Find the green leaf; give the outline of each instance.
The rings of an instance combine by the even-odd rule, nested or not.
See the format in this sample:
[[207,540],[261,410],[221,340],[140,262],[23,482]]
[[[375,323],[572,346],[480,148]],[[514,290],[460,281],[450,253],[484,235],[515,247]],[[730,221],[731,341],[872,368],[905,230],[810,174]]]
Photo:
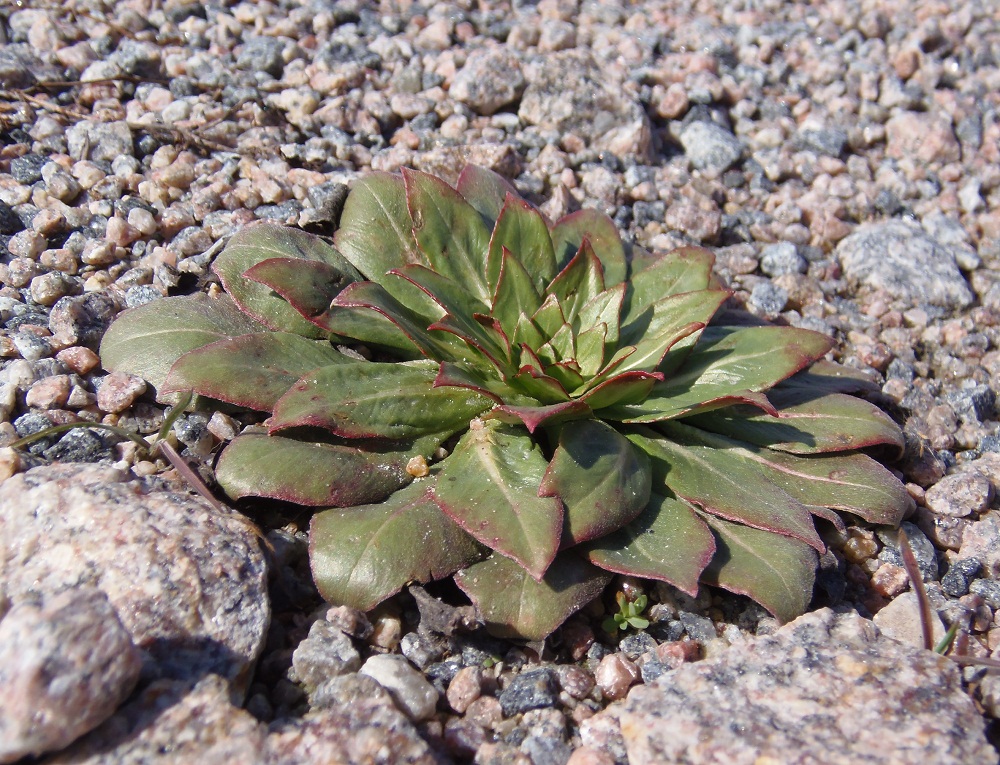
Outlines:
[[141,377],[156,389],[162,386],[172,365],[184,354],[201,347],[220,340],[265,330],[265,326],[239,310],[227,295],[213,299],[202,293],[189,296],[164,298],[128,310],[122,313],[104,335],[100,348],[101,363],[109,371],[121,371]]
[[627,266],[623,244],[614,222],[607,216],[593,209],[583,209],[564,216],[552,227],[551,234],[557,265],[561,266],[569,262],[579,250],[585,239],[590,243],[594,253],[602,264],[605,283],[609,287],[625,281]]
[[249,270],[266,260],[277,258],[320,262],[330,265],[346,276],[354,272],[350,265],[337,251],[317,237],[287,227],[264,223],[244,227],[232,238],[213,264],[212,269],[219,277],[226,291],[241,309],[266,325],[269,329],[288,332],[312,338],[320,338],[326,336],[322,330],[308,321],[280,295],[269,286],[250,279],[245,275]]
[[577,351],[576,360],[580,368],[580,373],[585,378],[591,378],[599,372],[603,364],[607,342],[607,332],[608,328],[605,323],[600,322],[578,335],[576,339]]
[[[541,306],[531,317],[533,322],[545,338],[550,338],[563,326],[567,323],[566,317],[560,304],[558,296],[550,293],[545,297]],[[532,342],[531,347],[538,347]]]
[[903,450],[902,430],[881,409],[866,401],[844,394],[817,394],[805,389],[772,389],[767,396],[779,413],[775,417],[750,407],[731,407],[687,419],[690,424],[761,446],[797,454],[810,454],[861,449],[876,445],[891,445]]
[[640,401],[646,398],[660,378],[658,374],[635,370],[613,375],[589,390],[579,399],[588,404],[593,411],[602,410],[602,418],[611,408]]
[[345,263],[350,269],[350,273],[346,273],[331,265],[321,261],[310,261],[294,258],[270,258],[255,265],[244,274],[246,278],[269,287],[280,295],[304,318],[313,323],[328,310],[331,302],[347,284],[364,278],[354,268]]
[[476,209],[466,202],[457,191],[439,178],[420,172],[404,169],[403,173],[408,207],[413,224],[413,235],[432,269],[443,276],[465,286],[485,303],[493,296],[486,280],[490,235]]
[[277,401],[306,373],[318,368],[353,361],[324,341],[313,341],[291,333],[263,332],[222,340],[187,353],[173,365],[161,391],[167,393],[191,390],[201,395],[259,411],[271,411]]
[[581,559],[570,550],[560,554],[541,581],[537,581],[516,563],[501,555],[496,555],[459,572],[455,577],[456,583],[473,601],[491,633],[500,637],[531,640],[542,640],[562,624],[568,617],[599,596],[611,580],[612,576]]
[[529,273],[521,262],[511,251],[504,247],[501,252],[501,266],[496,288],[492,302],[492,314],[499,322],[509,337],[515,337],[521,317],[527,318],[541,307],[542,301]]
[[[728,292],[715,290],[700,290],[666,297],[651,304],[639,317],[623,327],[621,343],[634,345],[638,348],[635,357],[629,359],[628,368],[643,368],[651,371],[659,366],[668,350],[679,340],[706,326],[730,294]],[[692,330],[691,324],[701,325]]]
[[503,368],[509,364],[510,352],[502,336],[475,319],[479,315],[486,315],[488,306],[455,282],[428,268],[421,266],[409,266],[392,272],[392,276],[405,280],[418,287],[444,310],[445,315],[427,328],[431,330],[439,329],[454,334],[487,356],[499,367]]
[[354,184],[344,205],[339,226],[334,238],[337,248],[356,268],[370,280],[381,283],[386,273],[392,269],[415,263],[428,264],[427,259],[419,251],[412,233],[412,223],[408,209],[404,184],[401,177],[381,172],[372,172]]
[[[518,373],[508,378],[508,385],[514,389],[536,401],[546,405],[554,404],[558,405],[569,400],[569,396],[565,388],[559,380],[547,374],[539,368],[523,365]],[[529,403],[524,406],[534,406]]]
[[881,390],[880,385],[875,383],[861,370],[855,369],[823,359],[820,359],[809,367],[784,381],[778,387],[785,389],[801,389],[817,395],[824,393],[877,393]]
[[551,282],[547,289],[548,293],[557,297],[561,305],[566,321],[572,323],[585,305],[605,290],[605,280],[600,262],[594,253],[589,241],[585,241],[579,251]]
[[381,503],[343,509],[323,510],[312,517],[309,535],[310,563],[316,585],[324,599],[365,611],[370,610],[411,582],[428,582],[444,578],[482,558],[485,550],[441,511],[432,498],[433,480],[418,480]]
[[517,192],[507,179],[494,172],[475,165],[467,165],[460,174],[455,188],[467,202],[478,211],[487,229],[492,231],[501,213],[508,193],[517,197]]
[[603,569],[621,574],[665,581],[692,596],[697,594],[699,578],[715,552],[715,540],[704,521],[686,504],[673,497],[652,494],[649,502],[638,517],[617,532],[585,544],[580,549],[591,562]]
[[652,477],[648,458],[612,427],[598,420],[590,419],[565,423],[560,429],[558,445],[540,486],[539,495],[557,497],[566,505],[561,547],[565,548],[612,532],[635,518],[648,503]]
[[565,402],[539,406],[505,404],[495,408],[491,415],[507,422],[523,424],[530,433],[534,433],[542,424],[549,426],[572,420],[588,417],[593,412],[587,403],[579,400],[573,400]]
[[542,216],[533,206],[514,194],[508,194],[498,218],[490,240],[490,284],[497,284],[495,271],[499,272],[503,249],[509,250],[518,260],[532,280],[536,291],[541,294],[557,272],[556,259],[547,224]]
[[761,465],[740,449],[722,449],[716,438],[694,428],[668,421],[659,425],[664,435],[658,438],[649,431],[629,434],[630,440],[650,456],[654,475],[654,492],[658,485],[665,485],[678,497],[695,504],[714,515],[778,534],[797,538],[821,550],[825,548],[815,529],[809,509],[764,474]]
[[799,371],[832,348],[832,340],[821,333],[789,327],[762,326],[742,328],[710,328],[704,331],[698,344],[687,358],[686,363],[675,375],[656,385],[646,400],[640,403],[616,408],[609,416],[627,422],[651,422],[680,417],[704,404],[724,399],[745,391],[760,392]]
[[[334,302],[334,307],[355,308],[368,308],[384,316],[399,328],[402,333],[427,357],[435,359],[463,360],[475,362],[479,360],[466,343],[452,333],[446,332],[434,332],[382,286],[374,282],[356,282],[344,289]],[[397,281],[399,277],[391,277]]]
[[708,250],[698,247],[682,247],[667,253],[648,267],[632,275],[626,300],[625,324],[634,322],[652,305],[666,297],[688,292],[708,290],[711,280],[711,274],[715,259],[714,255]]
[[296,427],[320,427],[347,438],[372,438],[409,439],[433,433],[451,434],[468,426],[469,420],[494,405],[492,400],[471,390],[434,387],[438,366],[416,362],[407,364],[396,363],[355,362],[320,368],[302,378],[276,403],[270,425],[272,431]]
[[[831,508],[850,512],[873,523],[897,526],[912,501],[904,486],[894,475],[873,459],[861,453],[839,453],[822,455],[798,456],[765,448],[741,444],[749,459],[758,462],[764,475],[772,481],[781,485],[788,493],[807,506]],[[719,436],[714,438],[722,445],[739,443]]]
[[346,446],[306,442],[275,436],[248,434],[236,437],[223,451],[216,467],[216,479],[228,496],[234,500],[249,496],[270,498],[307,506],[350,506],[381,501],[411,480],[405,469],[408,460],[418,452],[374,452]]
[[798,540],[728,522],[713,516],[702,514],[716,536],[717,552],[702,576],[702,581],[751,598],[762,605],[779,620],[787,622],[804,613],[811,600],[818,558],[816,551]]
[[495,420],[478,422],[461,439],[450,456],[444,460],[435,491],[436,497],[443,510],[469,533],[485,545],[515,560],[540,581],[558,549],[563,519],[563,507],[558,499],[538,496],[539,487],[547,466],[547,460],[524,428],[506,426]]
[[580,309],[574,322],[574,330],[579,333],[603,323],[607,328],[607,343],[609,350],[619,342],[621,309],[625,291],[625,284],[620,284],[599,293]]
[[313,321],[332,334],[383,350],[403,360],[411,360],[425,357],[420,349],[401,328],[383,313],[368,307],[345,307],[337,305],[329,308],[325,314]]

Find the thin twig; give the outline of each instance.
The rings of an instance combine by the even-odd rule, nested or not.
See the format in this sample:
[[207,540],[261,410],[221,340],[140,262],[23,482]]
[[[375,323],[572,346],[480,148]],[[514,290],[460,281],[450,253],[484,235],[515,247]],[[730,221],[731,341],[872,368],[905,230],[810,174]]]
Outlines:
[[904,531],[901,527],[898,532],[898,539],[900,551],[904,565],[918,600],[924,648],[929,651],[934,649],[931,606],[916,559]]

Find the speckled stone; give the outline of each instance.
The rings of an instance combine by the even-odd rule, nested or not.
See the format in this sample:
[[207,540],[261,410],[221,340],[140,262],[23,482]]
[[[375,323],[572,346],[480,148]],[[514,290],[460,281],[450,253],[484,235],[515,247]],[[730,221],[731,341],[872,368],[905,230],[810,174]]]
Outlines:
[[983,721],[961,685],[958,667],[942,657],[884,638],[871,623],[854,614],[839,615],[825,609],[799,618],[773,634],[712,658],[668,672],[652,683],[632,690],[620,710],[620,725],[631,765],[676,762],[695,764],[724,762],[739,765],[787,761],[791,751],[798,761],[820,765],[847,762],[884,763],[925,762],[949,764],[997,762],[997,755],[984,738]]
[[270,617],[264,560],[253,532],[237,513],[220,513],[197,496],[164,489],[162,484],[127,481],[125,472],[101,465],[55,465],[38,467],[9,479],[0,486],[0,588],[13,604],[86,586],[103,590],[135,644],[145,653],[144,678],[194,678],[212,672],[227,678],[235,698],[241,698],[265,636]]
[[40,605],[25,601],[13,607],[0,622],[0,696],[3,700],[3,711],[0,715],[0,763],[13,762],[28,754],[36,755],[63,748],[104,721],[131,692],[139,677],[143,659],[104,593],[94,588],[83,587],[59,593]]

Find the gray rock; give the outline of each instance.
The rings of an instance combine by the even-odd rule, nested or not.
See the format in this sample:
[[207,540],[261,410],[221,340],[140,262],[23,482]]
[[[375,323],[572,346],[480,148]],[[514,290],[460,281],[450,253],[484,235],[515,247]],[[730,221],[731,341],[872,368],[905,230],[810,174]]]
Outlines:
[[308,694],[312,695],[319,686],[332,677],[358,671],[361,666],[361,659],[350,638],[327,621],[320,620],[312,623],[307,637],[296,648],[292,657],[291,679],[302,684]]
[[771,282],[764,281],[758,284],[752,289],[749,302],[751,307],[761,314],[773,316],[781,312],[787,304],[789,296],[787,291],[782,287]]
[[[883,634],[918,648],[923,647],[923,631],[918,597],[912,590],[898,596],[891,601],[874,616],[873,621]],[[936,645],[945,635],[946,631],[943,623],[937,613],[932,610],[931,622],[932,630],[932,640]]]
[[1000,582],[994,580],[984,579],[977,579],[972,581],[969,587],[970,592],[981,597],[986,604],[994,611],[1000,610]]
[[253,36],[246,41],[236,59],[236,67],[251,72],[263,72],[275,77],[280,77],[284,68],[283,52],[284,43],[275,37],[265,36]]
[[528,85],[521,99],[518,115],[522,121],[560,134],[573,133],[589,143],[594,150],[609,152],[623,158],[645,159],[649,152],[651,136],[649,121],[641,105],[626,95],[620,86],[602,70],[589,53],[581,50],[569,50],[553,54],[541,60],[527,71]]
[[104,591],[135,644],[145,652],[144,677],[186,679],[215,673],[229,680],[234,697],[242,698],[269,623],[265,563],[254,532],[237,513],[220,513],[197,496],[164,490],[160,482],[126,481],[123,471],[101,466],[68,464],[39,467],[6,480],[0,487],[0,588],[14,604],[88,586]]
[[77,160],[112,161],[121,156],[134,156],[132,133],[126,121],[108,122],[81,121],[66,129],[66,133],[70,156]]
[[152,684],[103,724],[64,752],[43,760],[44,765],[179,765],[186,763],[239,763],[243,765],[264,765],[267,761],[262,755],[266,731],[249,713],[230,704],[228,682],[210,673],[195,684],[191,681],[163,680]]
[[430,718],[434,713],[439,696],[438,692],[402,655],[375,655],[369,658],[360,669],[360,673],[374,679],[388,691],[399,707],[410,718],[417,721]]
[[997,755],[984,738],[983,720],[962,688],[958,667],[942,657],[886,639],[867,621],[854,614],[839,615],[826,609],[799,618],[774,634],[728,650],[717,657],[679,667],[649,684],[633,689],[617,711],[630,765],[672,762],[717,763],[787,762],[792,752],[796,761],[816,763],[864,762],[869,763],[932,762],[943,765],[975,762],[996,763]]
[[896,220],[864,225],[839,243],[834,254],[839,260],[847,277],[875,288],[884,289],[894,297],[915,304],[929,304],[952,310],[968,306],[973,300],[973,295],[958,268],[954,250],[938,242],[916,225]]
[[500,694],[499,699],[503,713],[507,717],[531,710],[552,706],[556,701],[558,690],[557,678],[552,670],[547,668],[540,668],[523,672],[513,678]]
[[970,525],[965,531],[958,558],[963,559],[976,558],[982,567],[984,577],[1000,580],[1000,518],[994,510],[984,516],[977,522]]
[[[931,542],[917,526],[910,522],[903,522],[900,527],[905,533],[924,581],[936,581],[939,576],[939,567],[936,550]],[[883,529],[876,532],[883,546],[878,556],[879,561],[903,567],[903,560],[896,531]]]
[[16,157],[11,160],[10,171],[13,178],[19,183],[30,185],[42,179],[41,168],[50,161],[48,158],[39,154],[34,153],[30,153],[20,157]]
[[839,157],[843,152],[847,144],[848,138],[846,131],[838,128],[821,128],[819,129],[804,129],[799,131],[796,136],[796,143],[800,148],[833,157]]
[[980,513],[988,507],[993,495],[993,488],[988,478],[977,471],[969,470],[947,476],[926,491],[925,506],[934,513],[950,517],[966,517],[973,513]]
[[738,162],[743,155],[743,146],[737,137],[729,131],[719,125],[705,121],[697,120],[688,124],[680,134],[680,141],[686,154],[695,168],[702,170],[709,170],[721,173],[728,169]]
[[0,716],[0,763],[12,762],[26,755],[38,755],[63,748],[107,719],[132,691],[139,677],[143,659],[104,593],[94,588],[84,587],[58,594],[39,605],[25,601],[13,607],[0,622],[0,696],[3,700],[3,712]]
[[508,49],[500,47],[473,52],[468,58],[464,66],[456,73],[449,91],[451,97],[467,105],[479,114],[490,115],[502,108],[517,101],[524,89],[526,82],[518,57]]
[[769,276],[774,277],[786,274],[805,273],[808,268],[808,263],[798,252],[794,244],[787,242],[783,242],[768,245],[762,249],[760,260],[760,267],[762,272]]
[[981,565],[976,558],[966,558],[954,562],[942,578],[941,583],[943,592],[951,597],[958,598],[968,593],[972,582],[981,569]]
[[23,230],[25,227],[23,222],[14,210],[4,202],[0,201],[0,235],[11,235]]

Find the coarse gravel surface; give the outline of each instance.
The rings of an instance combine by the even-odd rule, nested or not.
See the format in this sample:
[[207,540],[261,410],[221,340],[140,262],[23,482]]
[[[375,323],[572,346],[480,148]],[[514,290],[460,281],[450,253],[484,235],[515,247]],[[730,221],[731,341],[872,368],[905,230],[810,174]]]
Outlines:
[[[228,560],[256,538],[238,519],[188,494],[173,472],[102,430],[70,430],[14,452],[7,444],[53,425],[89,419],[154,434],[165,418],[141,379],[102,370],[97,352],[104,331],[122,310],[170,295],[220,291],[209,265],[234,232],[258,219],[332,233],[350,183],[369,171],[414,167],[454,180],[467,161],[495,169],[553,218],[584,206],[612,215],[625,237],[654,252],[694,243],[711,248],[735,309],[836,337],[835,360],[865,371],[882,392],[874,397],[905,428],[906,454],[884,456],[903,478],[917,508],[904,524],[942,633],[957,622],[960,648],[971,657],[1000,659],[1000,17],[1000,2],[849,0],[642,0],[431,3],[353,0],[36,0],[0,3],[0,480],[44,495],[52,513],[82,500],[120,503],[120,512],[156,514],[155,530],[122,523],[98,542],[139,545],[149,564],[108,566],[85,512],[50,522],[10,494],[0,517],[34,540],[0,548],[0,632],[27,640],[24,654],[2,646],[0,730],[23,732],[0,748],[0,762],[392,762],[569,765],[656,762],[684,743],[654,730],[665,709],[738,709],[740,696],[788,699],[774,726],[806,726],[817,708],[832,721],[801,761],[838,763],[860,744],[836,736],[864,736],[874,761],[995,760],[1000,737],[1000,674],[975,664],[957,665],[911,647],[921,645],[919,618],[895,533],[856,523],[828,534],[811,614],[785,628],[748,600],[705,588],[695,599],[662,585],[623,580],[543,644],[518,645],[484,636],[456,591],[413,588],[367,615],[321,603],[308,576],[303,518],[260,506],[248,508],[269,543],[267,596],[261,557],[246,556],[255,582],[240,582]],[[211,480],[211,457],[252,419],[195,412],[174,424],[178,449]],[[683,762],[745,761],[768,756],[766,723],[705,748],[693,732]],[[599,626],[621,587],[650,596],[649,629],[610,636]],[[138,615],[115,605],[135,601],[135,591],[195,604],[152,630],[134,628]],[[59,655],[67,630],[45,624],[65,613],[88,635],[106,620],[105,644]],[[89,681],[73,694],[33,682],[26,658]],[[220,527],[218,558],[184,552],[191,523]],[[80,722],[75,743],[50,719],[32,729],[26,709],[39,702]],[[68,560],[87,562],[79,602],[66,602]],[[166,669],[175,642],[194,653]],[[892,703],[872,718],[874,686]],[[57,526],[68,537],[46,550],[46,535]],[[794,669],[795,682],[753,674]],[[20,555],[40,572],[23,580]],[[720,725],[706,712],[689,724]]]

